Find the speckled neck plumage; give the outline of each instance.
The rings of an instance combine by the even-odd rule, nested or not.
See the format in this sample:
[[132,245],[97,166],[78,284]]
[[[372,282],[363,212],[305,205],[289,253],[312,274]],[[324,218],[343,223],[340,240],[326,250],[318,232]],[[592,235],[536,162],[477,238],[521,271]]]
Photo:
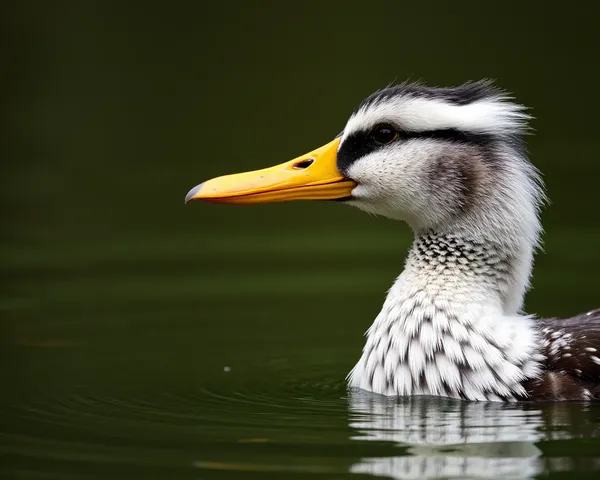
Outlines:
[[349,385],[386,395],[404,395],[427,394],[474,400],[514,400],[526,395],[522,382],[540,374],[539,334],[532,318],[505,313],[503,297],[509,287],[513,260],[499,245],[449,234],[427,232],[416,236],[404,270],[390,290],[381,312],[367,333],[368,338],[361,358],[349,375]]
[[503,291],[506,287],[510,265],[510,255],[501,251],[501,247],[492,243],[474,239],[466,240],[455,235],[443,234],[437,234],[433,232],[427,232],[416,237],[411,253],[408,259],[407,266],[422,270],[432,270],[438,273],[451,272],[462,272],[466,275],[489,285],[492,290]]

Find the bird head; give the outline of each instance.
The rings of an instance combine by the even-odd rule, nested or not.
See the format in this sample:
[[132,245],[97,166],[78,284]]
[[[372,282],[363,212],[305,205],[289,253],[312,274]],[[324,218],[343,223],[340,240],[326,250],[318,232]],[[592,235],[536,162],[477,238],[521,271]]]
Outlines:
[[[438,88],[409,83],[382,89],[364,99],[351,115],[340,135],[322,147],[279,165],[260,170],[223,176],[205,182],[193,188],[186,197],[186,201],[199,199],[211,202],[235,204],[251,204],[299,200],[340,200],[367,212],[405,221],[415,230],[465,228],[474,230],[504,225],[510,230],[518,216],[537,224],[537,207],[542,196],[537,172],[525,157],[522,141],[529,117],[522,106],[515,103],[503,92],[494,88],[490,82],[483,81],[450,88]],[[532,231],[535,238],[538,229],[534,224]]]

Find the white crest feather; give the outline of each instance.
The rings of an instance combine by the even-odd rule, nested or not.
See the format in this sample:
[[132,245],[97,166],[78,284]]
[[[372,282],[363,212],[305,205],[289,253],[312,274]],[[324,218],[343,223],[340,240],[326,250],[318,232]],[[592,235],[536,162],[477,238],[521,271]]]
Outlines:
[[407,96],[401,96],[386,101],[361,107],[349,120],[344,131],[343,142],[349,134],[357,130],[371,128],[384,119],[395,124],[408,131],[415,132],[434,130],[453,129],[474,133],[497,135],[512,135],[524,132],[528,122],[532,117],[525,112],[525,107],[511,102],[505,97],[493,97],[465,105],[454,105],[439,99],[418,98]]

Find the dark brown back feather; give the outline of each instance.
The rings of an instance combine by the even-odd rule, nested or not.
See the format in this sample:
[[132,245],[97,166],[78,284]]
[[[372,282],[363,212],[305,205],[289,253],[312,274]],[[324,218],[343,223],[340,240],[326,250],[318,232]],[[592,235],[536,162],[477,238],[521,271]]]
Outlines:
[[[542,352],[547,358],[545,371],[553,374],[552,379],[557,380],[564,378],[565,387],[574,380],[578,384],[588,389],[593,396],[600,398],[600,309],[568,318],[551,318],[538,320],[538,325],[542,334],[543,346]],[[566,375],[571,378],[567,379]]]

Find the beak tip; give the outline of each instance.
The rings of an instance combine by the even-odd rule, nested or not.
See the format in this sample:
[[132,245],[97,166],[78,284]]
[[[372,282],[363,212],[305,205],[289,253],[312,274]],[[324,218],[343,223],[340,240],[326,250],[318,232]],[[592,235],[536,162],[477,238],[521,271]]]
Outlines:
[[193,200],[200,190],[203,184],[199,184],[191,189],[187,194],[185,198],[185,201],[186,205],[189,201]]

